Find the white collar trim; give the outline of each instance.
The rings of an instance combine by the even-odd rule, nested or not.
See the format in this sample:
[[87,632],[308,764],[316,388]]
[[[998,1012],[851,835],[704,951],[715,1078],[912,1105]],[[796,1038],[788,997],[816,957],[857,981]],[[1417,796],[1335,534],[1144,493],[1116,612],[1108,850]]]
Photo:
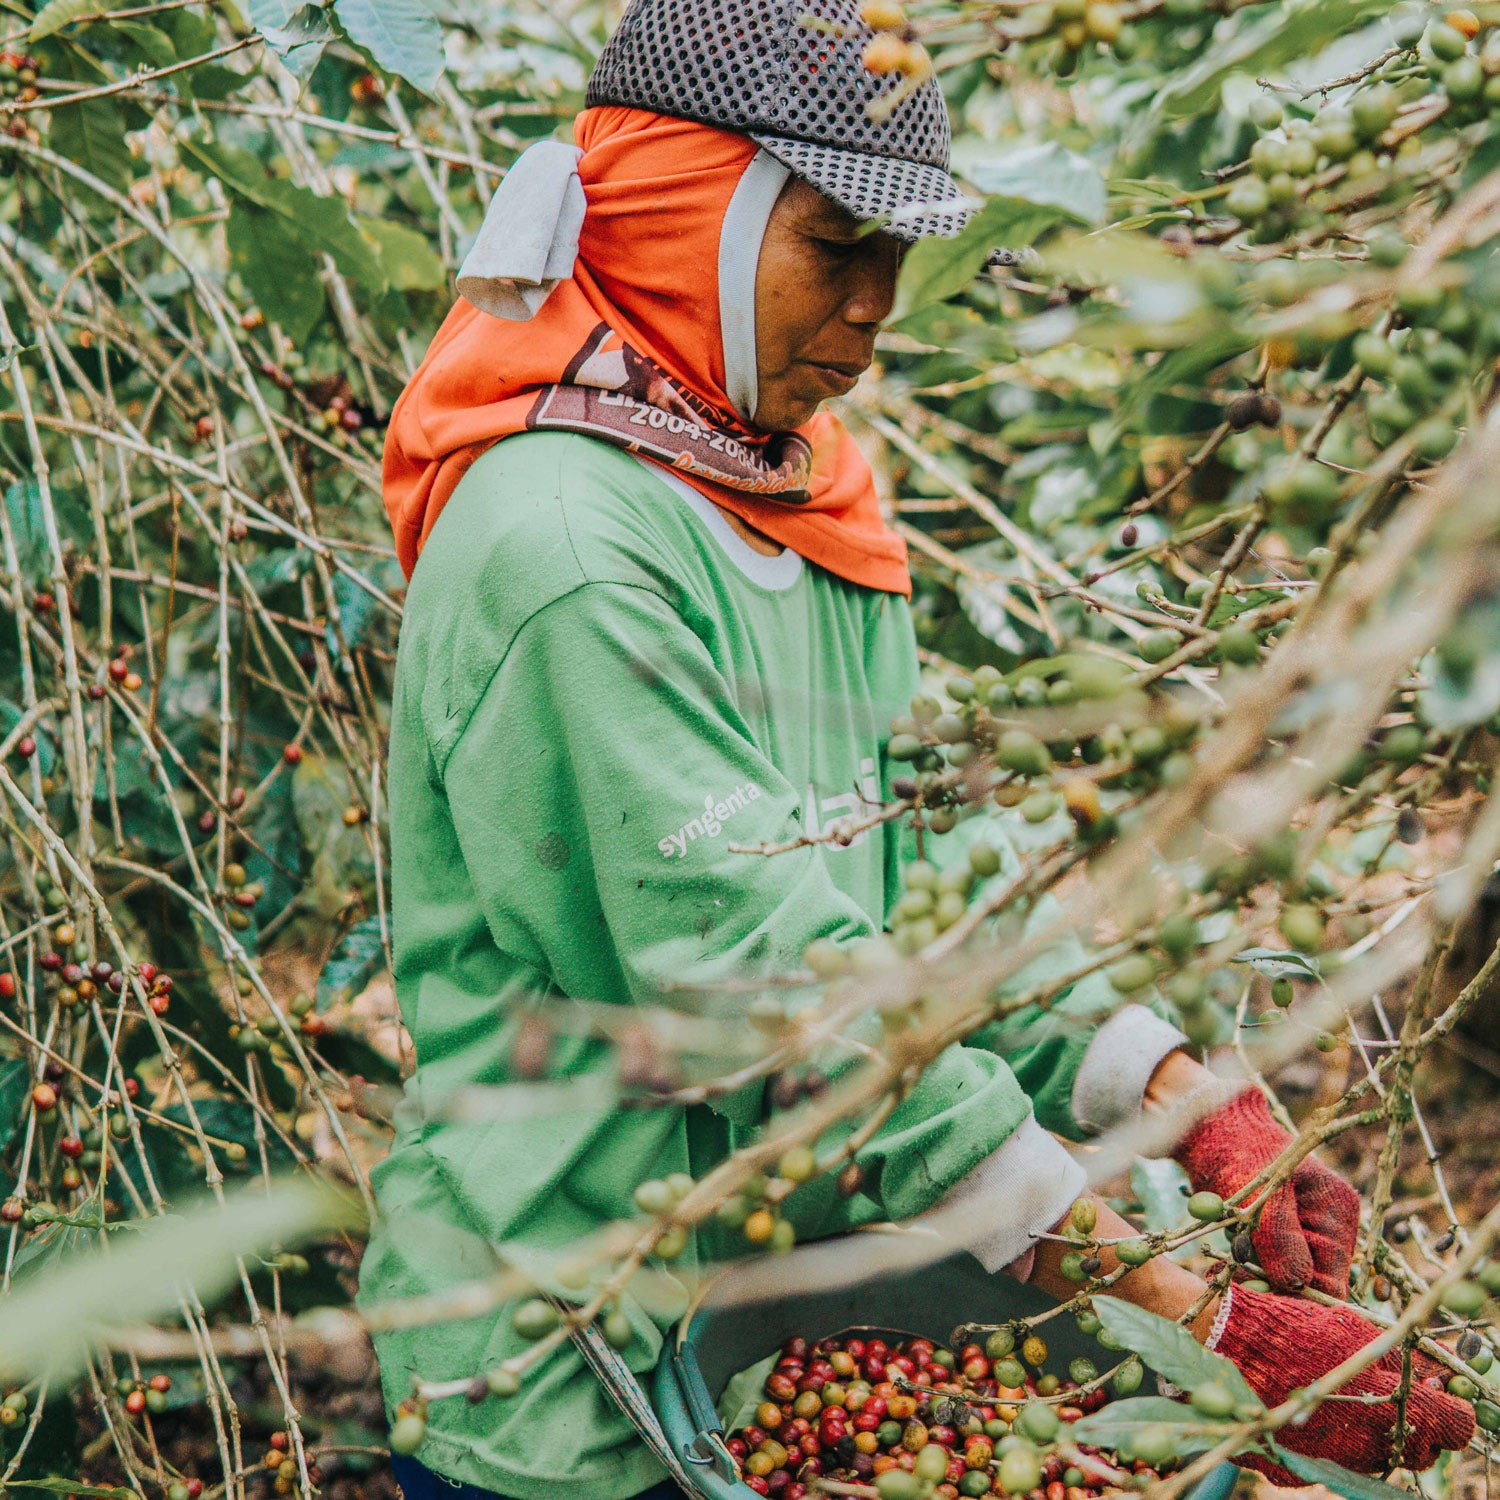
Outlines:
[[700,518],[731,561],[751,582],[763,589],[779,592],[792,588],[801,578],[805,560],[790,547],[774,555],[762,554],[750,546],[732,527],[721,510],[709,499],[680,476],[658,464],[635,455],[630,455],[654,476],[676,492]]

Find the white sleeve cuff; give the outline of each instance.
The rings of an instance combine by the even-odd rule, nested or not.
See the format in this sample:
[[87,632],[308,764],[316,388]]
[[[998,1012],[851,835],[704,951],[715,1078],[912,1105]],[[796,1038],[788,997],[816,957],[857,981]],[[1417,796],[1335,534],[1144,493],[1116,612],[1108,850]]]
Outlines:
[[970,1251],[990,1273],[1004,1269],[1034,1247],[1032,1232],[1045,1232],[1060,1222],[1076,1198],[1086,1191],[1086,1170],[1029,1114],[1011,1136],[915,1221]]
[[1139,1113],[1147,1085],[1161,1061],[1188,1040],[1180,1031],[1143,1005],[1131,1004],[1123,1007],[1100,1026],[1086,1051],[1075,1080],[1071,1101],[1072,1113],[1080,1128],[1092,1132],[1101,1132]]

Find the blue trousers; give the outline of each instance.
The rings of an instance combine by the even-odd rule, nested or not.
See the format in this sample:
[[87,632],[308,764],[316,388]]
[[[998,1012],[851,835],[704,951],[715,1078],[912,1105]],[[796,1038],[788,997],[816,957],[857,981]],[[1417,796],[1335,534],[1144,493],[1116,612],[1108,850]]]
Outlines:
[[[458,1484],[438,1475],[413,1458],[393,1454],[391,1460],[392,1469],[404,1500],[506,1500],[494,1492],[469,1484]],[[664,1481],[636,1498],[636,1500],[683,1500],[682,1492],[672,1483]],[[576,1500],[588,1500],[585,1496],[579,1495]],[[564,1490],[560,1487],[558,1493],[561,1498]]]

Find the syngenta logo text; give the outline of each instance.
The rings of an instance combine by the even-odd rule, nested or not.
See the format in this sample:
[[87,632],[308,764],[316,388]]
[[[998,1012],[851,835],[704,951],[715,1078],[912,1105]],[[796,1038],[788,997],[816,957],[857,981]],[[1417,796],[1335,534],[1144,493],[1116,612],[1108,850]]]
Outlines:
[[705,796],[703,813],[683,825],[677,832],[670,834],[658,841],[658,850],[665,857],[684,857],[688,843],[702,836],[715,837],[722,831],[722,825],[751,802],[760,798],[762,790],[753,784],[744,784],[722,797],[711,793]]

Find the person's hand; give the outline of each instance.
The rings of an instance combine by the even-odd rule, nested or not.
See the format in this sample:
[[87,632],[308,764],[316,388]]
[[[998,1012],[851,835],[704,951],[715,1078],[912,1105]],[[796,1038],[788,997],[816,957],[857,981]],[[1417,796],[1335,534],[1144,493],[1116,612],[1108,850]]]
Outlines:
[[[1346,1298],[1359,1223],[1359,1198],[1352,1186],[1310,1156],[1298,1165],[1291,1178],[1261,1204],[1258,1226],[1251,1233],[1257,1259],[1271,1283],[1295,1290],[1308,1285],[1331,1296]],[[1185,1169],[1194,1189],[1210,1191],[1227,1198],[1245,1186],[1285,1149],[1293,1137],[1274,1120],[1262,1092],[1251,1086],[1203,1120],[1188,1133],[1171,1154]]]
[[[1287,1297],[1255,1292],[1236,1285],[1227,1294],[1207,1345],[1233,1362],[1268,1407],[1281,1404],[1293,1390],[1311,1384],[1378,1337],[1381,1331],[1348,1306],[1330,1307]],[[1397,1461],[1394,1444],[1397,1410],[1393,1398],[1372,1403],[1326,1400],[1303,1426],[1283,1426],[1273,1437],[1282,1447],[1364,1473],[1382,1472]],[[1437,1366],[1417,1355],[1405,1410],[1407,1431],[1398,1462],[1416,1471],[1432,1466],[1443,1449],[1462,1449],[1475,1433],[1474,1411],[1467,1403],[1425,1384],[1422,1377]],[[1341,1387],[1340,1395],[1394,1397],[1402,1375],[1399,1350],[1386,1353]],[[1235,1461],[1265,1474],[1275,1483],[1292,1486],[1306,1483],[1268,1459],[1251,1456]]]

